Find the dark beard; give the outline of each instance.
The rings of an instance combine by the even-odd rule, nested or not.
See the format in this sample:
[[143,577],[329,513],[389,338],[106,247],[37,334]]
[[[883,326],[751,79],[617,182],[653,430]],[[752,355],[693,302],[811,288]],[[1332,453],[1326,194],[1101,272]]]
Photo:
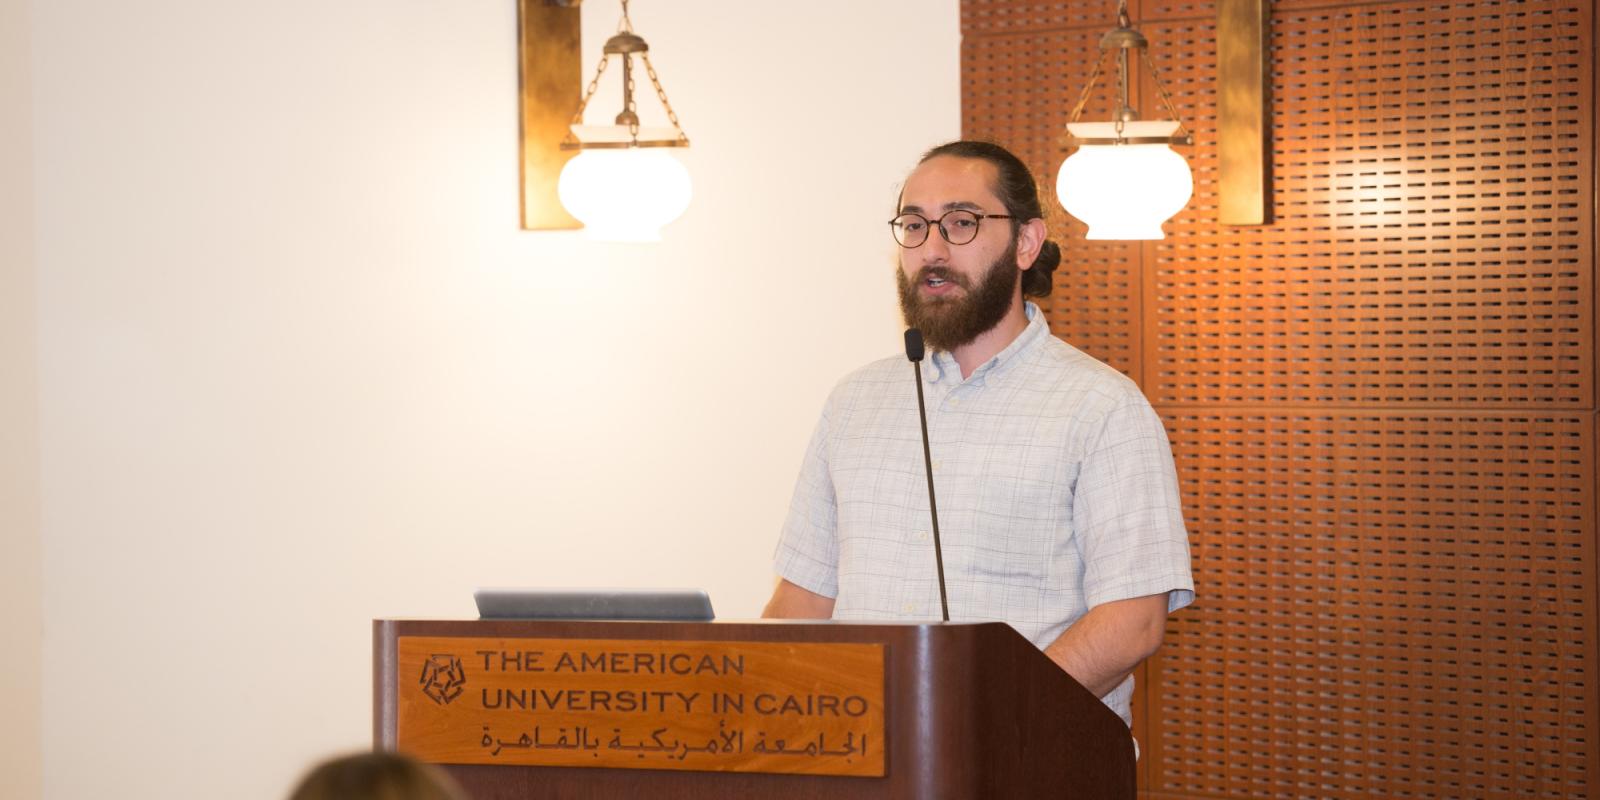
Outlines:
[[[902,314],[907,326],[920,329],[927,344],[934,349],[948,351],[967,344],[999,324],[1009,310],[1015,296],[1020,273],[1016,265],[1016,245],[1015,240],[979,279],[975,289],[966,277],[944,267],[924,267],[913,282],[897,265],[895,271]],[[914,289],[929,277],[938,277],[955,283],[964,290],[961,298],[920,299]]]

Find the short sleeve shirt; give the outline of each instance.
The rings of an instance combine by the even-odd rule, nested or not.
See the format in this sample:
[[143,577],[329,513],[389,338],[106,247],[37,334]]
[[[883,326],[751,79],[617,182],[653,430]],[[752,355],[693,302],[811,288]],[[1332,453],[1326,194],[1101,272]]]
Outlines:
[[[935,351],[923,372],[933,476],[952,621],[1004,621],[1042,650],[1090,609],[1102,603],[1170,592],[1169,611],[1188,605],[1194,597],[1187,541],[1170,447],[1160,420],[1132,380],[1051,335],[1037,307],[1027,304],[1028,326],[1008,347],[963,379],[951,354]],[[777,574],[802,588],[835,599],[834,619],[927,621],[941,618],[928,497],[913,370],[903,356],[874,362],[844,378],[832,391],[809,445],[774,559]],[[1128,722],[1131,676],[1102,700]]]

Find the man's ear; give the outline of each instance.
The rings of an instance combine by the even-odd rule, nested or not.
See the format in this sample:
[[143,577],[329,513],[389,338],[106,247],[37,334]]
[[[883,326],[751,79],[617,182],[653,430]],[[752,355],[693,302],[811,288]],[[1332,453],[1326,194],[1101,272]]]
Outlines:
[[1017,266],[1022,270],[1028,269],[1035,261],[1043,244],[1047,237],[1047,229],[1042,219],[1036,218],[1020,225],[1017,234]]

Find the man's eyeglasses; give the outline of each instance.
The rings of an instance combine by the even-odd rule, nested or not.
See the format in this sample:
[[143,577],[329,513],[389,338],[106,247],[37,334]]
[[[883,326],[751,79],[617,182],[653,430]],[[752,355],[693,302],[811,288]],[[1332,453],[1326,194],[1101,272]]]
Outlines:
[[987,214],[961,209],[948,212],[936,220],[931,220],[919,214],[913,213],[901,214],[888,223],[897,242],[903,248],[917,248],[928,239],[930,223],[936,225],[945,241],[953,245],[961,245],[971,242],[978,233],[980,221],[987,218],[1012,219],[1012,214]]

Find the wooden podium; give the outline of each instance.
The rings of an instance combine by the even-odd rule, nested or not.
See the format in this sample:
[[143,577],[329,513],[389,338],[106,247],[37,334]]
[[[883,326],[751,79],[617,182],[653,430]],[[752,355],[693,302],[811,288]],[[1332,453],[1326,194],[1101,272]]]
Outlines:
[[426,621],[378,620],[374,622],[374,739],[378,749],[398,750],[444,766],[478,800],[537,798],[999,798],[1095,798],[1134,800],[1135,770],[1131,735],[1118,717],[1006,624],[867,624],[776,622],[715,622]]

